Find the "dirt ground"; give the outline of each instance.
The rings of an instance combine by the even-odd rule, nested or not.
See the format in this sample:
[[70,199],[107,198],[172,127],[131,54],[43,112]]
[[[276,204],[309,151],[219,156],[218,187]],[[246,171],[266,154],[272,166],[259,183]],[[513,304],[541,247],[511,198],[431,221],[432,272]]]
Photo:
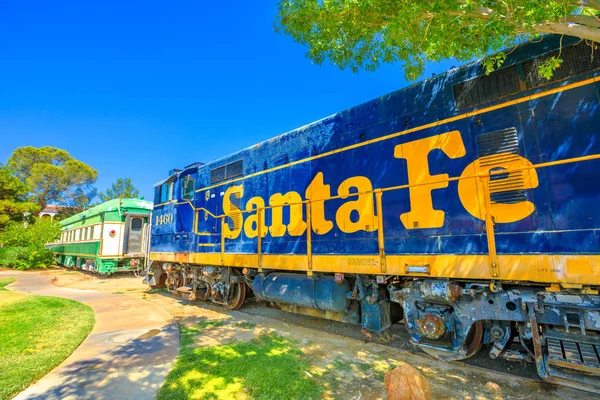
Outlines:
[[57,269],[45,271],[52,277],[54,285],[73,289],[105,291],[133,296],[146,300],[170,313],[180,325],[191,326],[199,322],[212,321],[219,322],[211,328],[203,331],[196,339],[196,346],[211,346],[236,341],[249,341],[262,333],[273,332],[297,342],[300,349],[312,364],[311,369],[304,372],[310,377],[318,378],[324,387],[328,398],[353,399],[386,399],[383,383],[383,374],[402,361],[416,367],[428,379],[435,399],[568,399],[577,398],[582,399],[595,398],[584,392],[550,385],[540,381],[520,378],[516,376],[457,363],[442,362],[421,354],[367,341],[333,334],[242,311],[230,311],[206,302],[189,303],[164,292],[150,290],[142,282],[142,278],[131,275],[122,275],[104,278],[76,271]]

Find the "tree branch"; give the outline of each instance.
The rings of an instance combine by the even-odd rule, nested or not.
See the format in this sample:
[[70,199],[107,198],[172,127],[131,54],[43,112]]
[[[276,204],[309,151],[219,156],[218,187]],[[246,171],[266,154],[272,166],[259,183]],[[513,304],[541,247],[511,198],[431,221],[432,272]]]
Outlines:
[[569,22],[578,24],[590,27],[600,27],[600,20],[597,18],[593,16],[581,15],[569,15],[571,16],[567,16],[565,22]]
[[580,0],[579,4],[580,4],[584,7],[592,8],[596,10],[600,11],[600,1],[596,0]]
[[[590,27],[569,22],[557,22],[555,23],[549,23],[533,25],[532,27],[533,31],[540,33],[561,34],[578,37],[584,39],[600,43],[600,29]],[[524,30],[521,33],[531,33]]]

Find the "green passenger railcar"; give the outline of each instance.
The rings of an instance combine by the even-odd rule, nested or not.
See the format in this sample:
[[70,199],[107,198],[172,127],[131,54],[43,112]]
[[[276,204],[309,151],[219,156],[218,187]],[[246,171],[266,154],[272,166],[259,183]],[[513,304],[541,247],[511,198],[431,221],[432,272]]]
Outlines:
[[53,251],[56,261],[60,265],[79,268],[105,275],[123,271],[134,271],[143,269],[146,256],[146,250],[149,218],[153,207],[151,202],[138,199],[113,199],[68,218],[60,222],[62,233],[60,239],[56,242],[47,244],[47,248]]

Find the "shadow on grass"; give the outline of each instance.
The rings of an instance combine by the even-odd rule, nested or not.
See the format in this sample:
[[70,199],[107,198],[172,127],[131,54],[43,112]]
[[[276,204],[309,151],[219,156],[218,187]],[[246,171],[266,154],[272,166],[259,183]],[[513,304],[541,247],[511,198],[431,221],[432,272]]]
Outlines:
[[14,282],[15,282],[16,279],[11,277],[12,278],[4,278],[0,279],[0,290],[8,290],[4,287],[6,286]]
[[203,331],[219,325],[202,320],[199,324],[187,327],[181,326],[181,346],[178,360],[157,396],[158,399],[219,399],[245,398],[268,399],[312,399],[321,398],[322,390],[319,384],[307,375],[310,365],[303,357],[295,342],[274,334],[263,334],[249,342],[237,342],[207,347],[194,347],[194,337]]

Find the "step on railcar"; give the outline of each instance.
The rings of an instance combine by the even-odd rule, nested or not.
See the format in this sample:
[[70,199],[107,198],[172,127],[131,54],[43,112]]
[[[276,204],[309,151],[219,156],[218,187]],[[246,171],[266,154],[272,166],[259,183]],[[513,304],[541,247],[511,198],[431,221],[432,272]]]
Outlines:
[[132,271],[139,271],[145,268],[147,255],[145,238],[148,230],[148,223],[152,208],[152,202],[136,199],[113,199],[68,218],[59,222],[62,232],[59,241],[46,245],[54,254],[57,264],[89,271],[103,275],[111,275],[117,272]]
[[[587,44],[571,42],[548,36],[540,42],[523,45],[510,52],[503,67],[486,76],[480,61],[461,67],[339,113],[215,161],[171,171],[168,178],[156,185],[148,280],[153,287],[164,285],[190,299],[208,300],[238,309],[251,290],[257,299],[279,305],[282,309],[358,324],[369,331],[381,331],[403,320],[413,343],[432,356],[449,361],[470,357],[487,344],[490,357],[535,362],[540,376],[550,381],[600,393],[600,238],[600,115],[599,104],[600,59]],[[550,81],[538,75],[538,65],[558,53],[564,61]]]

